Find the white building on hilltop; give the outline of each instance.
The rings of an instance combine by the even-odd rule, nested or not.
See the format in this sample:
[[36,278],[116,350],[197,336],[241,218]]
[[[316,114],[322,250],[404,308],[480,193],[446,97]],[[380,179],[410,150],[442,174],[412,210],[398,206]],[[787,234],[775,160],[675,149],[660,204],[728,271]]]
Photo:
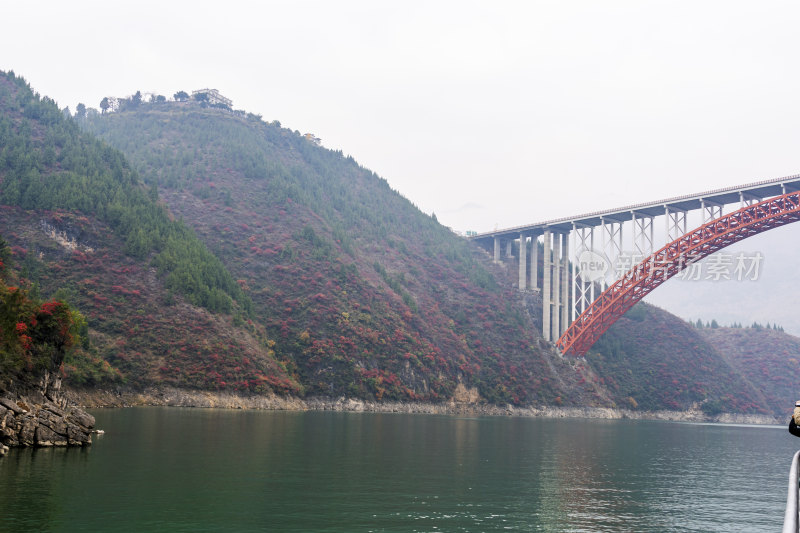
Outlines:
[[221,95],[218,90],[214,89],[201,89],[193,91],[191,95],[193,99],[197,99],[198,95],[205,94],[207,102],[212,105],[223,105],[229,108],[232,108],[232,100]]

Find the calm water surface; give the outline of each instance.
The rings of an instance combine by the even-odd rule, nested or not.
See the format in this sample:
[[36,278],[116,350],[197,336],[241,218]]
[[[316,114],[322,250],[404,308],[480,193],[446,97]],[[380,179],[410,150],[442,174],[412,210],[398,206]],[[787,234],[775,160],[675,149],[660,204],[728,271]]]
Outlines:
[[702,425],[639,421],[556,420],[512,418],[465,418],[428,415],[244,411],[161,408],[94,410],[98,427],[107,431],[90,449],[14,450],[0,461],[0,531],[306,531],[313,532],[560,531],[583,532],[632,531],[780,531],[790,462],[800,443],[782,427]]

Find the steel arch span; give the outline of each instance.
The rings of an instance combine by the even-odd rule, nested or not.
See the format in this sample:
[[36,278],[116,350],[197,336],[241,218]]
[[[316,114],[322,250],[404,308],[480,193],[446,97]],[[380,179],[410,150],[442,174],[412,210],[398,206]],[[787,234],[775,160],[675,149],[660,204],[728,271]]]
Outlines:
[[711,221],[689,232],[668,244],[632,268],[605,291],[576,319],[555,343],[564,355],[583,356],[594,343],[607,331],[609,327],[634,305],[657,287],[692,264],[730,245],[760,233],[800,220],[800,192],[791,192],[744,208]]

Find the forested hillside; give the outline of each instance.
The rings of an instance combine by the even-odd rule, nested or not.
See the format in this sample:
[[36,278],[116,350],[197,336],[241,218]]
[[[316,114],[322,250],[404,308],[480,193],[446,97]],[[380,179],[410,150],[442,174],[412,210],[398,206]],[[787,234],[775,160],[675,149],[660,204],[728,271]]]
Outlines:
[[497,403],[550,403],[563,396],[582,397],[580,378],[569,364],[539,346],[539,335],[510,285],[497,278],[486,255],[423,213],[372,172],[359,166],[352,158],[316,145],[305,137],[254,116],[186,103],[167,102],[143,104],[122,112],[99,115],[85,121],[89,129],[125,153],[148,184],[156,188],[171,210],[188,223],[233,273],[252,300],[257,320],[265,325],[280,358],[311,394],[344,395],[379,399],[436,400],[451,398],[460,383],[465,389],[476,388],[482,399]]
[[55,376],[64,371],[64,365],[80,366],[83,371],[101,373],[109,371],[107,365],[96,368],[89,362],[86,351],[89,347],[87,323],[85,319],[78,311],[70,309],[67,304],[55,300],[43,302],[17,285],[11,267],[11,251],[4,239],[0,238],[0,386],[4,389],[14,381],[33,382],[46,373],[51,373]]
[[741,373],[750,384],[763,395],[767,403],[776,414],[785,414],[790,411],[796,400],[800,399],[800,343],[800,339],[777,329],[757,327],[738,328],[723,327],[698,329],[699,334],[717,348],[724,359]]
[[256,319],[266,326],[281,360],[310,394],[341,395],[381,399],[436,400],[454,397],[456,386],[475,387],[484,401],[524,404],[608,405],[651,410],[699,407],[712,414],[724,410],[744,412],[772,412],[768,398],[753,386],[704,338],[680,320],[656,308],[640,305],[609,332],[585,361],[561,360],[541,340],[535,318],[538,298],[525,309],[512,285],[513,273],[490,264],[488,257],[418,210],[380,178],[339,152],[327,150],[299,134],[251,114],[211,108],[190,101],[128,104],[123,112],[93,116],[83,121],[87,128],[124,152],[150,187],[157,187],[166,204],[186,221],[234,274],[252,300]]
[[275,359],[265,332],[246,321],[252,304],[222,264],[189,229],[156,203],[157,191],[143,185],[122,154],[85,133],[50,100],[36,95],[22,79],[5,72],[0,79],[0,228],[10,247],[20,286],[36,295],[63,300],[83,312],[89,322],[93,365],[67,365],[64,371],[73,384],[116,384],[141,385],[159,383],[187,386],[268,391],[299,391],[299,386]]
[[700,408],[707,412],[779,413],[773,404],[792,394],[789,374],[800,357],[800,342],[790,336],[767,340],[785,347],[769,361],[754,356],[749,343],[758,343],[758,330],[720,337],[722,330],[701,331],[657,308],[640,304],[614,325],[584,359],[561,358],[541,337],[541,298],[533,292],[523,296],[513,287],[514,265],[494,265],[488,255],[420,211],[382,179],[343,154],[257,116],[184,98],[180,101],[129,99],[115,112],[65,116],[50,99],[40,97],[12,73],[0,76],[0,229],[8,243],[9,275],[33,303],[52,298],[82,318],[81,348],[72,350],[60,369],[70,385],[126,390],[163,386],[245,394],[437,402],[446,401],[525,405],[604,406],[648,410]]
[[640,302],[614,324],[586,355],[586,362],[603,378],[603,383],[620,405],[648,410],[671,409],[686,409],[695,405],[711,415],[721,412],[773,413],[772,405],[761,389],[753,387],[738,367],[731,364],[721,354],[715,342],[684,321],[660,309]]

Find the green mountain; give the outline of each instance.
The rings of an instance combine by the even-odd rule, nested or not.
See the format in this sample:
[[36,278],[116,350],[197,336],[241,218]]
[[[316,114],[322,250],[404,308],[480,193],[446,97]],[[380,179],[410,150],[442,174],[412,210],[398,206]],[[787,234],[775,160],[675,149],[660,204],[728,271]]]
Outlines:
[[[541,300],[534,292],[522,296],[513,288],[514,272],[419,210],[370,170],[306,137],[251,114],[192,100],[144,102],[136,98],[123,100],[117,111],[68,117],[12,74],[0,76],[0,232],[8,241],[15,279],[31,293],[66,302],[86,316],[88,343],[80,358],[68,359],[62,370],[71,385],[126,390],[169,387],[243,394],[342,397],[374,400],[483,402],[522,405],[606,406],[648,410],[701,408],[712,414],[721,411],[773,413],[777,396],[767,393],[772,377],[756,384],[743,364],[715,347],[718,341],[658,308],[641,304],[620,320],[583,360],[562,358],[541,337]],[[789,342],[786,358],[800,358]]]
[[126,154],[144,181],[156,188],[170,210],[190,225],[240,282],[253,303],[253,320],[265,326],[280,359],[310,394],[382,399],[435,401],[452,398],[458,386],[476,390],[482,399],[496,403],[550,403],[580,381],[568,364],[539,347],[539,335],[509,283],[497,277],[486,255],[415,207],[380,178],[340,152],[325,149],[300,134],[248,114],[199,105],[190,101],[139,104],[120,112],[93,116],[84,121],[86,128]]
[[10,248],[21,286],[35,293],[64,300],[81,310],[88,320],[93,344],[91,365],[67,365],[64,371],[74,384],[121,381],[136,386],[158,383],[211,388],[233,386],[257,391],[296,391],[300,388],[274,356],[265,332],[243,320],[252,304],[222,264],[184,223],[178,222],[157,200],[156,190],[144,186],[121,153],[85,133],[50,100],[34,93],[22,79],[6,72],[0,76],[0,226]]
[[9,283],[14,281],[9,267],[11,252],[6,242],[0,238],[0,390],[6,390],[15,382],[23,381],[26,386],[31,385],[46,375],[43,385],[44,393],[51,384],[50,375],[57,376],[65,360],[69,363],[86,359],[83,348],[88,348],[85,318],[62,302],[56,301],[42,302],[31,296],[29,292]]
[[717,348],[723,359],[739,372],[764,398],[766,403],[777,414],[785,415],[793,408],[794,402],[800,399],[800,338],[778,330],[758,326],[745,328],[705,328],[698,330],[702,337]]
[[775,407],[765,395],[748,381],[742,369],[723,356],[716,341],[683,320],[656,307],[640,302],[612,326],[587,354],[586,361],[603,380],[603,384],[620,405],[648,410],[700,408],[710,414],[721,412],[734,412],[772,414]]

